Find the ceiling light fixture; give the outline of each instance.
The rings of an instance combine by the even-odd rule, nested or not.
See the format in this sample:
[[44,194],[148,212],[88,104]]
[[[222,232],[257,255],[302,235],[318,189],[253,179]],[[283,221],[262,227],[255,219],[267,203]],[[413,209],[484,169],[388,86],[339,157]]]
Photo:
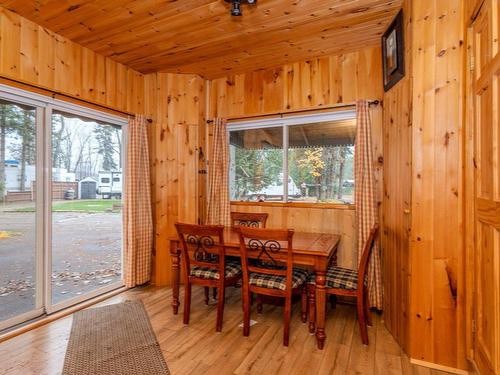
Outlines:
[[231,15],[234,16],[240,16],[242,15],[241,6],[243,4],[247,4],[251,5],[256,3],[257,0],[225,0],[226,1],[224,2],[231,3]]

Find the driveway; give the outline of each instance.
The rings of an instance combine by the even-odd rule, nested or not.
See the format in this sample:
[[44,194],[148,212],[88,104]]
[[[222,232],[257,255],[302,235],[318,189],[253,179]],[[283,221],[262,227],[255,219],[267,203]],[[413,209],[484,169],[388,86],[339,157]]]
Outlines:
[[[52,219],[52,302],[57,303],[88,292],[120,280],[121,270],[121,213],[113,212],[94,213],[76,212],[54,212]],[[34,308],[35,282],[35,214],[28,212],[0,212],[0,321],[7,319]]]

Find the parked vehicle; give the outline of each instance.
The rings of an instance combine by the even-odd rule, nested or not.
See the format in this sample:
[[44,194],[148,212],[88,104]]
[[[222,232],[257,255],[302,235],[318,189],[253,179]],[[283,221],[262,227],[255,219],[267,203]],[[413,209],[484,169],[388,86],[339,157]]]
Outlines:
[[104,198],[110,199],[114,197],[121,200],[122,192],[122,171],[101,171],[98,175],[98,181],[97,194],[101,195]]

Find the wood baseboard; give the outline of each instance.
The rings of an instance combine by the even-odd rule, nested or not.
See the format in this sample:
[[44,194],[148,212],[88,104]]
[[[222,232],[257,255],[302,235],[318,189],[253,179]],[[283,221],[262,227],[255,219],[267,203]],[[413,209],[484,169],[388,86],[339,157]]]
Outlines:
[[126,287],[121,287],[114,290],[78,304],[65,309],[24,324],[0,335],[0,343],[8,340],[14,337],[47,324],[51,322],[98,303],[125,291],[129,288]]
[[420,366],[427,367],[433,369],[451,373],[455,374],[466,375],[470,375],[470,372],[466,370],[451,367],[445,366],[430,362],[419,360],[412,358],[410,358],[410,363],[413,364]]

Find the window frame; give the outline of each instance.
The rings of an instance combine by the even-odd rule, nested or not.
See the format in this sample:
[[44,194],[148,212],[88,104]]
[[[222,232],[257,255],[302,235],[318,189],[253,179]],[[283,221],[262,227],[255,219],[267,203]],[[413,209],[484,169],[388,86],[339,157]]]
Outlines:
[[[283,202],[253,202],[239,201],[230,199],[230,203],[234,205],[250,205],[273,206],[306,207],[343,208],[354,209],[355,203],[302,202],[290,202],[288,199],[288,183],[284,183],[288,180],[288,159],[289,137],[289,127],[295,125],[312,124],[330,121],[335,121],[356,119],[356,112],[354,108],[350,109],[310,114],[292,115],[276,117],[238,121],[230,121],[227,125],[227,139],[230,147],[230,132],[235,131],[260,129],[268,127],[282,127],[283,133]],[[228,166],[230,167],[231,159]]]

